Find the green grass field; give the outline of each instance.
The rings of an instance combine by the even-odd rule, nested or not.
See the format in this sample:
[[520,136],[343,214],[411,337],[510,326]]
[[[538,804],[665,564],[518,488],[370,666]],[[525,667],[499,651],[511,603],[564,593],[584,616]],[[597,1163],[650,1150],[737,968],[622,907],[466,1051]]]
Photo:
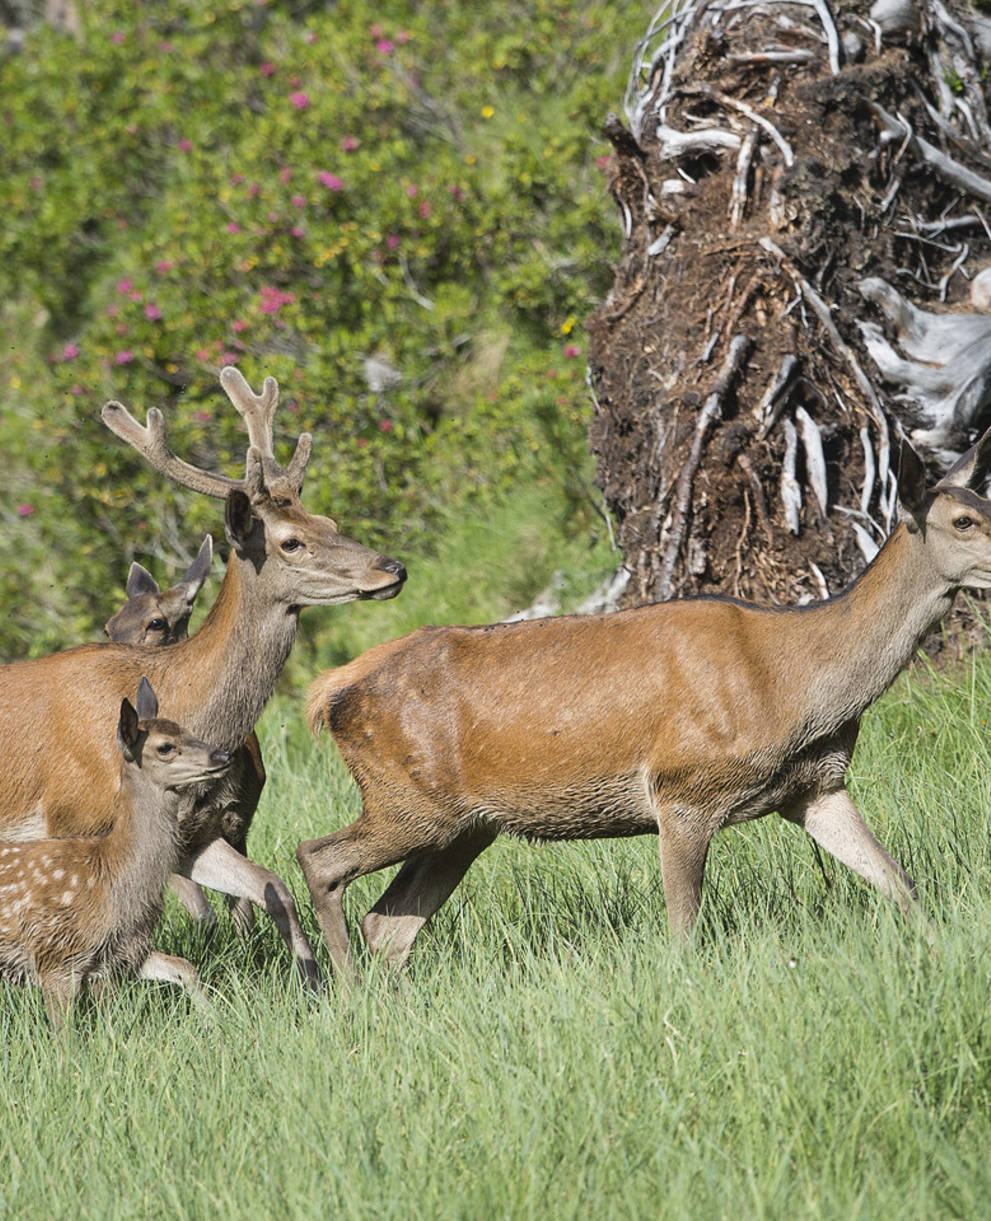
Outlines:
[[[267,921],[245,945],[224,912],[212,944],[199,939],[172,900],[158,944],[196,960],[215,996],[217,1018],[209,1027],[167,986],[130,985],[104,1015],[84,1010],[63,1041],[52,1040],[37,993],[0,990],[1,1214],[10,1217],[191,1218],[319,1215],[352,1218],[823,1217],[922,1218],[986,1216],[991,1193],[991,1033],[987,990],[991,960],[991,662],[986,656],[949,674],[915,668],[867,715],[851,783],[872,828],[917,879],[938,929],[935,952],[884,902],[830,859],[819,861],[804,834],[774,817],[728,833],[713,845],[697,946],[680,952],[670,945],[653,840],[536,847],[505,840],[486,853],[419,941],[406,984],[398,989],[373,962],[353,998],[304,996]],[[298,701],[280,697],[260,727],[271,777],[251,838],[252,854],[288,878],[317,937],[293,851],[297,840],[341,826],[356,814],[356,793],[327,745],[313,745],[297,713]],[[359,918],[386,881],[382,875],[352,887],[350,913]]]

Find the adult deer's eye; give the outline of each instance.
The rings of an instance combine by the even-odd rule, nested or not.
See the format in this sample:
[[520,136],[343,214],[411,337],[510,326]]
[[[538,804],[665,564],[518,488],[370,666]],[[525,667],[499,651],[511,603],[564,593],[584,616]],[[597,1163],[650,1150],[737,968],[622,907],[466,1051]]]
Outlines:
[[157,631],[165,631],[168,625],[164,618],[156,618],[148,623],[148,630]]
[[974,528],[977,524],[975,519],[967,515],[963,515],[953,520],[953,527],[959,532],[967,532]]
[[289,554],[296,552],[303,546],[302,542],[296,538],[290,538],[283,541],[280,545],[283,552]]

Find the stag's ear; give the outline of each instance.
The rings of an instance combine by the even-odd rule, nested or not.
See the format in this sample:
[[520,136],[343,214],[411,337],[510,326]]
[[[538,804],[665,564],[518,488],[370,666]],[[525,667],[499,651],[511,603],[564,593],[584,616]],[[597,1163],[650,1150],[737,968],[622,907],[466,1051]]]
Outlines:
[[227,496],[225,512],[225,533],[230,544],[240,553],[244,552],[255,526],[255,519],[250,498],[244,491],[232,490]]
[[179,583],[187,604],[192,605],[210,570],[213,551],[212,535],[206,534],[197,556]]
[[121,704],[117,733],[117,744],[125,760],[129,763],[135,762],[137,757],[136,750],[140,735],[138,714],[128,699],[124,698]]
[[986,483],[991,465],[991,428],[989,428],[970,449],[963,454],[935,487],[960,487],[977,491]]
[[897,484],[900,516],[912,529],[913,523],[920,524],[924,518],[929,497],[928,493],[926,472],[920,458],[908,441],[903,439],[901,443]]
[[139,719],[143,721],[153,719],[158,716],[158,700],[147,677],[142,676],[138,687],[136,707]]
[[127,579],[126,592],[128,599],[145,594],[157,595],[160,591],[158,584],[149,572],[137,561],[131,563]]

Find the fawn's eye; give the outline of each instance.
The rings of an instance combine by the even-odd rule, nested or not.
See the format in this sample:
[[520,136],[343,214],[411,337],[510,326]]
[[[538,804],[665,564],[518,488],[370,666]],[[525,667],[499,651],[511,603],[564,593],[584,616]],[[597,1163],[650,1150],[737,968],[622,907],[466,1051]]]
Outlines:
[[977,523],[975,519],[967,515],[963,515],[953,520],[953,525],[956,530],[960,532],[967,532],[974,528]]
[[166,758],[175,753],[176,747],[170,743],[162,743],[157,748],[157,753],[159,757]]
[[287,554],[291,554],[299,550],[303,545],[299,539],[295,538],[290,538],[283,541],[280,545],[282,551]]
[[158,617],[149,622],[146,629],[154,631],[162,631],[166,629],[168,625],[164,618]]

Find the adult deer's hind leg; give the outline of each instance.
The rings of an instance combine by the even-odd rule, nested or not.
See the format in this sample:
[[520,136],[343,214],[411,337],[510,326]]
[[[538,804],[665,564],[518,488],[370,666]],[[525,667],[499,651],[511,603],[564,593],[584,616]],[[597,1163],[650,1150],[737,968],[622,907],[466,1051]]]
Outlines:
[[362,921],[362,932],[370,950],[375,953],[383,953],[386,961],[393,968],[400,968],[407,959],[414,941],[421,929],[452,893],[474,860],[496,837],[488,831],[474,831],[460,836],[445,848],[420,854],[406,861],[389,886]]

